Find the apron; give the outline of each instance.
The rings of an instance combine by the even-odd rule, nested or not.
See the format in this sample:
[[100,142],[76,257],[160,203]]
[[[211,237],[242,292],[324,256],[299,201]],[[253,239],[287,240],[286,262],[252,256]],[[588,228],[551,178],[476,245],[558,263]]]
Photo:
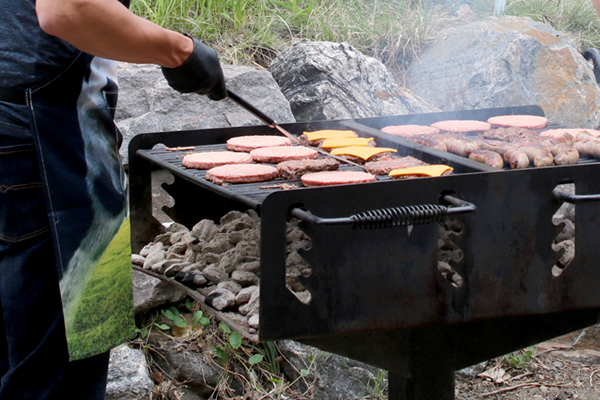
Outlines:
[[50,82],[27,92],[27,100],[31,113],[33,132],[56,257],[69,354],[71,361],[105,352],[133,337],[135,333],[132,288],[130,235],[125,176],[119,156],[120,137],[113,120],[117,91],[115,62],[80,53],[62,73]]

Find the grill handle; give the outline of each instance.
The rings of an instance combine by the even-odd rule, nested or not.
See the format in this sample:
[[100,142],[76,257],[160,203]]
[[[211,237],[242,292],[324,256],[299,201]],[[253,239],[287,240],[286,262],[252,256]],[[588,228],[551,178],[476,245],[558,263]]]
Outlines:
[[597,203],[600,202],[600,194],[592,195],[576,195],[564,192],[557,189],[554,189],[552,193],[555,199],[564,202],[575,204]]
[[442,199],[454,207],[448,207],[441,205],[422,205],[398,207],[372,210],[346,217],[340,218],[322,218],[309,213],[298,208],[295,208],[290,211],[290,215],[305,222],[319,226],[344,226],[351,225],[356,229],[378,229],[427,224],[446,220],[450,216],[454,216],[474,213],[477,209],[475,205],[449,195],[442,196]]

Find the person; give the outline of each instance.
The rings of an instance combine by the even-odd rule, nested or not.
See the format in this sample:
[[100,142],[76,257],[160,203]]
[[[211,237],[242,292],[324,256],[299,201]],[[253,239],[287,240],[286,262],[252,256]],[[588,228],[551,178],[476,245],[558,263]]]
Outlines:
[[115,60],[133,63],[152,63],[160,66],[169,85],[181,93],[198,93],[218,101],[226,96],[225,83],[217,52],[196,39],[158,26],[129,12],[127,0],[0,0],[0,329],[0,399],[103,399],[106,387],[109,350],[134,335],[129,236],[125,177],[118,155],[120,137],[113,121],[117,92]]

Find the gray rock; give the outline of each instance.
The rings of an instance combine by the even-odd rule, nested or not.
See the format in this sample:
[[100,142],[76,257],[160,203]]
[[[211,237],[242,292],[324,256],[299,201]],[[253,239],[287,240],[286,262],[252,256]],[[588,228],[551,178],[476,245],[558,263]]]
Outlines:
[[229,274],[236,270],[237,266],[242,262],[242,255],[237,247],[229,250],[222,254],[219,263],[219,268]]
[[181,259],[172,258],[170,259],[165,259],[154,264],[148,269],[152,270],[154,272],[162,274],[170,267],[175,264],[181,263]]
[[202,272],[202,273],[208,280],[214,284],[217,284],[223,281],[229,280],[229,277],[225,272],[218,268],[214,266],[207,266]]
[[231,273],[231,279],[239,284],[243,287],[253,286],[259,284],[259,278],[254,273],[246,271],[236,270]]
[[259,323],[259,316],[260,315],[256,314],[254,315],[248,319],[248,324],[251,328],[258,329],[259,329],[260,324]]
[[220,282],[217,286],[220,288],[226,289],[232,293],[237,296],[242,289],[242,287],[237,283],[233,281],[223,281],[225,282]]
[[198,222],[192,229],[191,234],[195,237],[206,242],[210,242],[215,236],[219,231],[218,227],[216,225],[212,220],[205,219]]
[[475,378],[485,370],[487,363],[486,361],[465,368],[457,371],[456,370],[456,374],[464,378],[469,379],[473,379]]
[[177,288],[173,285],[139,271],[132,270],[133,284],[133,292],[134,310],[136,314],[168,303],[175,303],[181,301],[186,297],[186,293],[182,290]]
[[233,244],[229,240],[227,236],[228,235],[218,234],[209,242],[204,246],[203,251],[205,253],[223,254],[224,253],[232,248],[233,248]]
[[523,17],[486,18],[469,24],[445,29],[439,32],[436,41],[424,50],[407,74],[407,82],[411,91],[429,103],[446,111],[533,104],[540,105],[551,122],[569,127],[586,128],[597,128],[600,123],[600,91],[591,66],[581,55],[570,37],[546,24]]
[[205,285],[209,282],[208,280],[203,274],[199,273],[194,273],[193,279],[192,281],[195,286],[200,287]]
[[219,311],[231,308],[235,305],[235,295],[227,289],[220,287],[210,293],[205,299],[206,304],[215,309]]
[[144,263],[143,268],[147,269],[151,269],[154,265],[164,260],[166,256],[166,252],[163,250],[158,250],[160,251],[155,251],[147,255],[145,260]]
[[406,114],[433,111],[433,108],[398,87],[392,76],[382,63],[374,58],[366,56],[350,45],[343,43],[321,42],[301,42],[281,52],[268,68],[281,88],[284,95],[289,100],[292,111],[298,121],[331,120]]
[[257,275],[260,271],[260,261],[252,261],[250,262],[246,262],[238,266],[238,270],[246,271],[251,272]]
[[221,378],[222,370],[215,365],[214,361],[206,358],[203,352],[198,349],[187,349],[181,352],[181,345],[174,341],[154,343],[155,351],[150,353],[153,359],[162,370],[175,379],[180,382],[186,382],[187,387],[193,391],[196,395],[204,397],[210,397],[214,388],[218,385]]
[[190,265],[190,263],[188,262],[180,262],[174,264],[170,266],[164,271],[164,275],[168,277],[172,277],[176,275],[177,273],[181,271],[186,267]]
[[[284,373],[293,381],[298,379],[295,385],[299,390],[305,391],[308,386],[313,386],[313,392],[311,398],[318,399],[339,400],[356,399],[376,397],[376,393],[371,393],[375,388],[387,386],[387,378],[385,372],[371,366],[353,360],[329,353],[292,341],[278,341],[278,348],[290,363],[284,366]],[[310,373],[303,379],[299,379],[298,370],[307,369]]]
[[140,266],[143,266],[145,261],[145,257],[142,256],[137,254],[132,254],[131,259],[133,264]]
[[259,303],[260,305],[259,291],[257,291],[252,293],[250,300],[245,304],[238,308],[239,313],[249,318],[259,313]]
[[258,297],[259,295],[259,287],[257,286],[249,286],[251,287],[247,287],[240,290],[236,297],[236,304],[241,305],[248,303],[253,297]]
[[121,345],[111,350],[110,357],[106,395],[106,400],[150,400],[154,383],[149,375],[149,368],[142,350],[131,349],[126,345]]
[[[127,163],[127,148],[130,141],[134,136],[141,133],[218,128],[234,126],[263,125],[262,122],[228,99],[216,102],[196,94],[181,94],[170,88],[158,67],[154,65],[142,65],[119,63],[119,102],[115,118],[124,137],[124,141],[120,151],[122,159]],[[295,122],[288,103],[269,72],[249,67],[223,65],[227,87],[260,109],[280,123]]]

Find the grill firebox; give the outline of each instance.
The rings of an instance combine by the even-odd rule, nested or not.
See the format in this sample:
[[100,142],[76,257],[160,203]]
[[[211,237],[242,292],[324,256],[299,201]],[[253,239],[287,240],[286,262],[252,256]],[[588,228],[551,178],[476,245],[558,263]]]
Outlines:
[[[398,149],[398,156],[410,155],[430,163],[445,163],[455,168],[454,176],[397,181],[386,178],[367,184],[284,190],[260,188],[275,182],[219,186],[204,180],[204,172],[181,168],[181,153],[169,152],[154,146],[195,146],[197,151],[222,150],[228,137],[275,133],[265,126],[147,134],[136,136],[129,147],[132,239],[136,252],[164,229],[152,216],[151,173],[162,168],[174,174],[174,183],[164,188],[175,199],[175,206],[165,211],[176,221],[191,226],[203,218],[217,219],[231,209],[255,209],[261,216],[260,340],[292,339],[390,371],[390,399],[454,399],[454,371],[596,323],[600,315],[600,247],[595,245],[600,235],[600,163],[596,160],[583,160],[577,165],[501,171],[451,154],[430,149],[378,130],[385,125],[426,124],[449,119],[486,119],[494,115],[521,114],[544,115],[539,107],[530,106],[483,110],[282,125],[293,134],[316,129],[353,129],[361,136],[375,137],[378,145]],[[311,293],[311,301],[304,305],[285,286],[286,224],[292,216],[303,220],[301,226],[312,241],[312,247],[302,255],[312,265],[312,274],[301,281]],[[565,201],[575,203],[575,258],[558,276],[551,271],[562,255],[551,246],[563,227],[553,225],[553,217]],[[460,262],[452,265],[464,280],[460,286],[453,285],[438,269],[439,220],[451,221],[462,228],[455,241],[464,254]],[[357,223],[363,214],[375,216],[377,223]],[[424,210],[442,210],[430,222]],[[568,195],[567,184],[574,186],[575,195]],[[403,214],[401,224],[393,214]]]

